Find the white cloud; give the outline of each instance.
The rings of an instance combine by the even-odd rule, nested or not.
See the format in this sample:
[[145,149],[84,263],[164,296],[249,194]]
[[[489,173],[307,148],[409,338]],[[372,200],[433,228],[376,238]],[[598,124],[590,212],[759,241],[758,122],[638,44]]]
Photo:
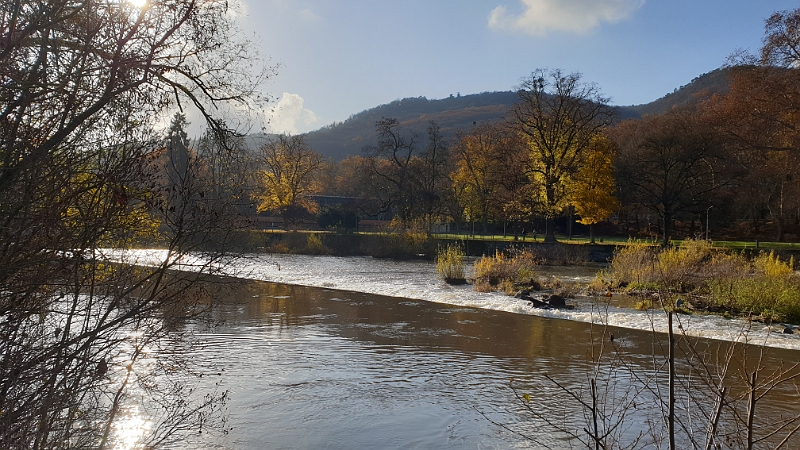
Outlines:
[[310,9],[303,9],[297,13],[301,20],[308,23],[318,23],[322,21],[321,17],[316,14]]
[[644,5],[645,0],[521,0],[523,11],[519,14],[510,14],[505,6],[499,6],[490,12],[488,24],[491,29],[520,32],[527,34],[543,36],[552,31],[559,31],[577,33],[584,33],[590,31],[602,23],[615,23],[629,16]]
[[273,112],[268,125],[272,133],[280,133],[297,134],[300,128],[307,129],[308,126],[317,122],[318,118],[312,111],[304,108],[304,99],[299,95],[284,92]]

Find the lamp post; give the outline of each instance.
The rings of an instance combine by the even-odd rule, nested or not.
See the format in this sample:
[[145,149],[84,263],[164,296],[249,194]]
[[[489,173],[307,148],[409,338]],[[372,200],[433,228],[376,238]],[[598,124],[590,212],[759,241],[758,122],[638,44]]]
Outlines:
[[713,205],[712,205],[707,208],[706,222],[705,239],[707,242],[709,239],[709,213],[711,208],[713,208]]

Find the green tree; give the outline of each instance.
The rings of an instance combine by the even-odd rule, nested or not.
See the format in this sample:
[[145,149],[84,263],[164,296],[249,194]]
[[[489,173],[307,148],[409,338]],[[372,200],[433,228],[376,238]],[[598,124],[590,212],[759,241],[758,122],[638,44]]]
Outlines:
[[545,242],[555,242],[553,220],[567,204],[568,181],[577,170],[583,155],[596,135],[611,123],[613,110],[607,105],[608,99],[602,96],[595,85],[582,83],[580,73],[565,74],[559,70],[547,71],[543,69],[538,69],[524,80],[518,90],[520,100],[510,111],[511,125],[527,138],[530,154],[528,173],[535,185],[540,187],[537,196],[541,199],[542,209],[547,224]]
[[190,162],[189,147],[190,144],[186,130],[189,124],[184,113],[177,112],[173,117],[165,140],[165,145],[167,153],[167,164],[166,171],[171,184],[179,186],[189,174],[189,160]]

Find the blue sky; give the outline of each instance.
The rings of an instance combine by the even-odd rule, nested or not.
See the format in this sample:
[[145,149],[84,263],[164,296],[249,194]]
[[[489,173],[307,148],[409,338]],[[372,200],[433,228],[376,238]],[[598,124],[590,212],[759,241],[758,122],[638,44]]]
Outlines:
[[535,68],[559,68],[582,73],[585,81],[595,82],[614,105],[645,104],[724,64],[728,55],[740,48],[759,49],[765,19],[774,11],[800,8],[797,1],[769,0],[328,0],[243,0],[242,28],[253,34],[262,54],[279,67],[277,75],[263,87],[274,99],[271,105],[274,112],[267,129],[276,132],[304,132],[347,119],[350,115],[400,98],[424,96],[432,99],[490,91],[510,90]]

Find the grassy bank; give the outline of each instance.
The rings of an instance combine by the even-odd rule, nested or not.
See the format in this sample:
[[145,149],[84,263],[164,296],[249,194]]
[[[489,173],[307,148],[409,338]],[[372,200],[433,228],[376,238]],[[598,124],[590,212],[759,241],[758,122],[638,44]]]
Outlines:
[[530,238],[526,240],[500,239],[491,239],[492,236],[457,239],[457,235],[439,234],[430,235],[411,231],[391,233],[337,233],[298,231],[294,232],[271,231],[253,231],[243,234],[240,246],[244,251],[305,254],[324,254],[340,256],[369,256],[385,258],[426,258],[432,260],[436,257],[438,248],[458,244],[466,256],[479,257],[485,255],[493,255],[498,251],[521,248],[531,249],[543,263],[560,265],[565,264],[579,264],[587,262],[598,262],[603,263],[609,261],[615,248],[613,243],[589,245],[559,243],[555,244],[544,244],[540,239],[535,242]]

